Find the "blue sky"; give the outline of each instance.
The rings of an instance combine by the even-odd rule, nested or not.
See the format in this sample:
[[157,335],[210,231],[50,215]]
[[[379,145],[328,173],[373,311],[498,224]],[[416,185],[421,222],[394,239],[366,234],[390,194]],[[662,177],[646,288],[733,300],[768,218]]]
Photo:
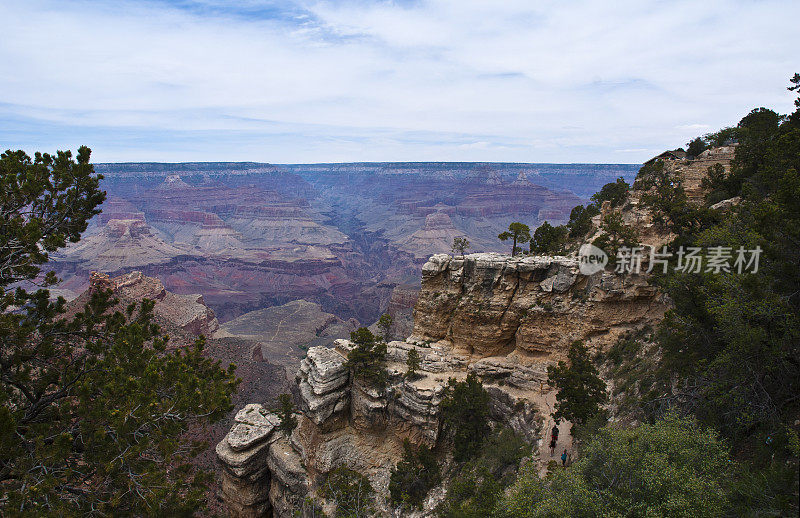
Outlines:
[[791,75],[800,71],[799,1],[782,1],[489,1],[455,0],[384,2],[167,0],[2,0],[0,7],[0,148],[52,151],[90,145],[95,161],[256,161],[279,163],[349,161],[496,161],[637,163],[666,148],[681,145],[691,137],[736,123],[751,107],[766,106],[785,113],[791,111],[793,97],[785,88]]

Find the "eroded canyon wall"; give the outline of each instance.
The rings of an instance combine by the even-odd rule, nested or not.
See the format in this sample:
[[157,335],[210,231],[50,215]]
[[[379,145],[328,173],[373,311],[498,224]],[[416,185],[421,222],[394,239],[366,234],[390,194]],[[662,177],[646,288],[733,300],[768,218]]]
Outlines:
[[[572,340],[585,340],[599,349],[613,342],[621,332],[650,325],[662,318],[667,301],[643,279],[602,272],[589,276],[580,274],[576,261],[561,257],[510,257],[497,254],[472,254],[465,257],[433,256],[423,267],[422,283],[414,313],[414,332],[407,340],[389,342],[387,357],[388,384],[384,391],[353,378],[345,360],[353,345],[347,340],[338,340],[330,347],[312,347],[299,365],[293,389],[299,408],[298,425],[289,436],[267,424],[276,418],[259,404],[248,408],[264,417],[256,424],[242,419],[217,446],[224,481],[221,496],[234,516],[292,516],[312,504],[328,505],[318,491],[330,470],[343,465],[367,476],[376,491],[378,508],[389,517],[388,485],[391,469],[401,457],[403,440],[435,446],[446,461],[447,447],[440,436],[439,407],[448,379],[462,380],[472,371],[481,378],[489,394],[492,420],[511,428],[534,444],[540,439],[542,423],[549,412],[544,402],[553,392],[546,385],[546,367],[564,356]],[[407,354],[416,349],[422,360],[418,375],[412,379],[405,376]]]

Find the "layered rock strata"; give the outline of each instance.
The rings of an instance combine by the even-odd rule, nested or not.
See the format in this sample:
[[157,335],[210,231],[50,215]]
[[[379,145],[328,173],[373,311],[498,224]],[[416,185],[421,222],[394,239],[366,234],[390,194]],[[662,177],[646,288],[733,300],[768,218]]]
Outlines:
[[[441,438],[440,405],[450,379],[463,380],[471,371],[480,377],[489,395],[490,416],[497,426],[507,426],[532,443],[540,441],[544,417],[552,411],[545,402],[553,390],[547,386],[547,367],[565,356],[571,341],[583,340],[601,349],[614,341],[621,332],[651,324],[661,318],[667,302],[641,278],[625,277],[608,272],[582,276],[575,260],[562,257],[531,257],[515,258],[493,254],[474,254],[461,258],[435,254],[424,266],[422,285],[415,309],[414,334],[404,341],[392,341],[387,344],[387,387],[380,389],[352,376],[345,361],[354,344],[347,340],[336,340],[331,347],[311,347],[297,372],[293,391],[301,412],[292,437],[279,439],[263,450],[260,464],[268,466],[256,482],[249,473],[227,483],[228,488],[245,487],[243,496],[222,492],[233,516],[248,516],[253,508],[244,508],[242,502],[250,500],[251,488],[258,488],[268,496],[273,517],[287,517],[302,511],[307,502],[314,501],[331,508],[318,492],[330,471],[342,465],[366,475],[376,492],[376,505],[383,517],[393,513],[387,501],[390,473],[402,455],[403,440],[435,447],[443,461],[448,462],[447,444]],[[217,449],[228,478],[237,476],[235,460],[222,445]],[[406,361],[411,350],[417,351],[422,362],[415,376],[407,376]],[[433,499],[424,506],[429,510],[436,506]],[[268,515],[267,506],[258,509]]]
[[577,260],[564,257],[527,256],[512,258],[498,254],[487,253],[455,258],[442,254],[432,256],[422,270],[422,288],[414,312],[414,332],[410,339],[414,341],[442,341],[456,351],[478,358],[505,357],[516,365],[526,366],[562,356],[574,340],[604,343],[624,331],[661,318],[666,308],[666,303],[644,277],[637,275],[622,276],[605,270],[589,276],[580,273]]

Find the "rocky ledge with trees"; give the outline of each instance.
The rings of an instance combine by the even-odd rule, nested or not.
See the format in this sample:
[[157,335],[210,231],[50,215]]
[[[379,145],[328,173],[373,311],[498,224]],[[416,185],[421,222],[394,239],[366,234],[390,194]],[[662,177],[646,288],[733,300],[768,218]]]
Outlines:
[[[523,224],[512,224],[501,239],[530,244],[531,255],[474,254],[461,257],[436,255],[425,264],[412,337],[385,344],[361,331],[332,349],[310,350],[297,376],[298,426],[261,456],[260,484],[269,483],[268,499],[276,516],[390,516],[492,517],[597,516],[793,516],[797,515],[800,402],[799,302],[800,226],[800,98],[795,112],[787,117],[763,108],[751,111],[738,125],[690,142],[691,157],[676,153],[645,163],[631,188],[622,180],[605,186],[588,206],[575,207],[565,227],[547,226],[531,235]],[[678,247],[760,247],[764,256],[756,271],[679,271],[676,257],[650,274],[606,270],[582,276],[573,257],[580,243],[592,242],[611,255],[642,243]],[[369,369],[363,370],[366,349],[379,351]],[[545,445],[555,435],[555,447],[549,457]],[[411,349],[420,356],[419,364],[407,360]],[[791,90],[800,89],[800,75],[793,76]],[[411,362],[416,374],[404,375]]]

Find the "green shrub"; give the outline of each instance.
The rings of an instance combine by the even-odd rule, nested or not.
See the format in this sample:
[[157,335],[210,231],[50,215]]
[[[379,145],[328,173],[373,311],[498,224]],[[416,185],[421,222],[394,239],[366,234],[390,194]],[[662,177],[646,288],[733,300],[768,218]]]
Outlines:
[[452,435],[454,446],[454,460],[461,462],[474,457],[480,453],[480,448],[489,431],[488,417],[489,413],[489,396],[475,373],[470,373],[463,382],[458,382],[451,378],[446,388],[441,405],[441,420],[445,433]]
[[382,388],[386,386],[387,376],[385,367],[387,347],[386,343],[377,339],[367,328],[363,327],[351,333],[351,341],[356,345],[348,354],[346,365],[351,369],[354,377]]
[[420,508],[429,490],[440,483],[440,471],[435,456],[427,446],[423,445],[415,449],[406,438],[403,444],[404,453],[399,463],[392,469],[389,487],[391,502],[395,505],[400,505],[403,509]]
[[694,420],[669,414],[666,418],[655,423],[627,429],[603,428],[585,447],[581,458],[566,469],[557,469],[545,480],[540,480],[534,468],[524,472],[498,505],[494,515],[498,518],[521,518],[591,516],[668,517],[679,516],[706,517],[722,516],[727,506],[727,491],[731,467],[726,446],[713,431],[701,428]]
[[334,501],[336,508],[336,518],[360,518],[374,515],[373,497],[374,490],[369,481],[365,476],[344,466],[340,466],[329,473],[321,489],[320,493],[325,499]]

